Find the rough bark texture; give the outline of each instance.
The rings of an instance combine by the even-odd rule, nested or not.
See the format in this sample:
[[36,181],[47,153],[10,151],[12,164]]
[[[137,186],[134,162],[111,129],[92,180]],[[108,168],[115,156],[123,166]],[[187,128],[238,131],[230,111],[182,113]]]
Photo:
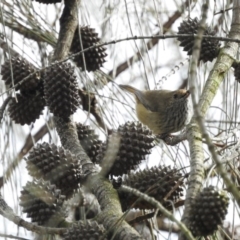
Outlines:
[[[189,214],[193,200],[202,187],[204,179],[204,156],[202,144],[202,137],[195,119],[197,112],[198,106],[196,101],[196,97],[195,90],[197,86],[195,81],[197,73],[197,69],[198,59],[199,59],[202,40],[203,35],[205,31],[206,22],[208,6],[207,4],[203,5],[202,12],[202,17],[194,44],[192,56],[192,59],[190,63],[190,72],[189,77],[191,80],[189,84],[194,111],[194,116],[187,130],[187,138],[189,143],[190,151],[190,171],[189,180],[185,203],[185,207],[183,215],[182,220],[188,228],[189,224]],[[181,232],[180,239],[186,239]]]
[[121,209],[121,205],[119,203],[119,199],[117,191],[113,189],[112,185],[108,180],[103,178],[98,175],[93,176],[95,177],[89,177],[87,182],[91,190],[97,198],[101,207],[102,212],[97,216],[96,220],[104,225],[105,229],[109,232],[111,236],[114,236],[114,239],[124,240],[131,239],[144,239],[124,220],[124,216]]

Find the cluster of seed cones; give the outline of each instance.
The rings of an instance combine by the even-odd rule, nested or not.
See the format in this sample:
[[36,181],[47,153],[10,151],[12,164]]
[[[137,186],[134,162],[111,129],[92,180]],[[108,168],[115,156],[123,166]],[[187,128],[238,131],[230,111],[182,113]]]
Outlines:
[[[79,92],[76,75],[74,73],[74,68],[68,63],[60,63],[52,66],[43,71],[39,70],[25,60],[19,57],[14,57],[2,65],[2,78],[8,88],[16,86],[14,90],[19,91],[9,105],[9,115],[15,122],[23,125],[33,123],[40,115],[46,105],[53,114],[67,121],[80,105],[80,96],[84,104],[82,96]],[[79,188],[80,183],[83,179],[81,167],[76,157],[64,149],[53,144],[44,143],[35,146],[26,160],[29,173],[35,180],[28,182],[21,192],[20,203],[23,209],[32,220],[40,225],[55,226],[65,217],[62,207],[64,201],[70,198]],[[168,202],[177,203],[183,194],[183,177],[176,168],[164,167],[155,167],[130,174],[131,170],[135,170],[150,152],[153,146],[154,137],[149,129],[138,122],[128,122],[117,129],[121,139],[117,155],[111,168],[108,173],[111,176],[120,176],[128,174],[122,183],[154,197],[166,207],[173,208]],[[190,229],[194,236],[206,236],[212,234],[222,222],[227,212],[228,201],[227,194],[210,187],[205,189],[195,198],[191,211]],[[80,52],[84,49],[89,48],[84,54],[76,55],[73,59],[82,70],[95,71],[104,65],[106,55],[104,47],[92,47],[101,43],[97,33],[91,27],[77,27],[71,48],[73,54]],[[103,165],[104,156],[109,142],[102,143],[91,128],[81,124],[77,124],[77,131],[79,140],[83,148],[93,163]],[[87,237],[97,239],[104,237],[105,229],[92,220],[74,225],[63,235],[63,239],[82,239]],[[118,193],[124,211],[130,208],[153,209],[153,206],[132,194],[122,192],[120,187]],[[200,60],[204,62],[211,61],[217,56],[220,45],[218,41],[204,39],[201,48]],[[196,34],[199,24],[197,19],[192,19],[183,22],[179,28],[179,34]],[[194,37],[179,37],[180,44],[191,56],[193,49]],[[235,76],[240,80],[240,67],[235,64]],[[208,27],[204,35],[214,36],[214,32]],[[60,2],[60,0],[52,1],[38,1],[44,3],[51,3]],[[86,104],[82,107],[86,110],[91,107]]]
[[[36,145],[30,153],[27,159],[27,168],[30,174],[35,180],[24,187],[21,198],[21,205],[32,221],[42,225],[51,223],[56,224],[58,219],[63,218],[62,204],[65,199],[69,199],[79,188],[79,185],[83,179],[81,167],[78,160],[69,152],[53,144],[44,143]],[[130,173],[131,170],[136,168],[143,159],[149,154],[152,147],[154,138],[149,130],[139,122],[127,122],[116,130],[121,136],[120,144],[116,158],[112,167],[109,171],[109,175],[114,176],[120,176],[127,174],[122,183],[127,186],[137,189],[151,197],[153,197],[161,203],[167,208],[172,209],[172,203],[177,205],[183,193],[183,176],[177,169],[165,166],[159,167],[154,167],[140,171]],[[204,189],[194,200],[191,212],[191,221],[190,229],[194,236],[206,236],[212,234],[222,222],[227,212],[228,198],[223,191],[219,191],[212,187]],[[103,161],[108,142],[103,143],[89,126],[77,124],[78,137],[81,144],[86,153],[94,163],[101,165]],[[133,194],[127,193],[118,188],[118,192],[123,211],[133,208],[144,209],[155,209],[150,203],[138,198]],[[76,234],[76,239],[81,239],[91,226],[95,226],[99,235],[103,234],[104,230],[101,225],[96,227],[94,222],[90,222],[81,226],[85,229],[79,232],[75,225],[64,234],[65,239],[69,239],[72,234]],[[45,196],[40,198],[41,195]]]
[[[74,67],[67,63],[54,64],[44,70],[40,70],[21,57],[14,57],[4,62],[1,69],[2,80],[4,81],[7,88],[14,88],[18,91],[15,97],[11,101],[9,105],[9,114],[12,120],[22,125],[31,123],[38,119],[42,112],[45,106],[48,106],[51,112],[56,116],[60,117],[67,122],[69,118],[79,107],[82,99],[83,109],[86,110],[86,105],[79,89],[76,76],[74,73]],[[78,66],[89,71],[94,71],[100,68],[105,61],[106,53],[106,49],[103,47],[95,47],[85,52],[83,57],[82,53],[73,59]],[[100,40],[94,29],[93,29],[86,26],[77,28],[71,47],[71,52],[76,53],[86,48],[99,44]],[[45,1],[50,3],[55,1]]]
[[45,105],[45,101],[43,91],[43,83],[40,72],[31,64],[25,60],[19,57],[14,57],[5,62],[2,66],[1,71],[2,79],[5,83],[7,88],[15,87],[15,90],[19,90],[19,93],[17,93],[15,98],[13,98],[9,105],[9,114],[12,119],[17,123],[24,125],[33,122],[39,117],[43,110]]
[[[47,200],[47,197],[38,201],[35,193],[31,194],[29,189],[35,189],[36,192],[44,190],[46,192],[50,189],[55,189],[50,191],[51,201],[53,201],[53,195],[59,194],[65,199],[69,199],[79,188],[80,183],[84,179],[79,162],[74,155],[60,147],[53,144],[44,143],[42,144],[37,144],[31,151],[26,159],[28,172],[35,180],[27,185],[22,193],[21,204],[24,208],[24,210],[33,221],[39,224],[45,224],[50,219],[55,219],[55,206],[57,207],[56,212],[61,209],[61,203],[58,207],[54,201],[53,203],[53,209],[49,210],[52,205],[48,203],[44,205]],[[109,171],[109,175],[120,176],[129,172],[137,167],[141,161],[145,159],[147,154],[149,154],[152,147],[154,138],[150,130],[138,122],[128,122],[117,129],[121,137],[120,144],[116,158],[112,167]],[[182,187],[183,183],[181,174],[174,169],[167,167],[161,168],[153,168],[136,173],[132,173],[129,177],[125,179],[124,184],[135,188],[139,188],[142,192],[145,192],[162,202],[168,193],[168,199],[174,202],[178,201],[182,193]],[[102,143],[91,128],[81,124],[77,124],[78,137],[80,142],[86,153],[94,163],[101,165],[103,163],[103,159],[108,142]],[[126,194],[119,192],[122,205],[125,210],[131,207],[145,209],[150,209],[154,207],[141,201],[135,205],[133,203],[138,200],[132,195]],[[44,215],[47,210],[52,213],[44,217],[37,210],[39,207]],[[37,202],[33,207],[27,205],[33,202]],[[40,190],[36,189],[39,184]],[[46,187],[51,185],[55,187]]]
[[62,210],[62,205],[65,200],[70,198],[79,188],[80,183],[82,179],[82,170],[79,162],[76,157],[66,150],[53,144],[44,143],[42,144],[38,144],[30,151],[29,155],[26,159],[28,172],[33,177],[33,181],[28,183],[23,189],[20,199],[20,204],[23,208],[23,211],[27,213],[27,216],[40,225],[49,224],[49,221],[56,226],[58,217],[60,220],[65,217]]
[[[139,122],[127,122],[116,130],[121,137],[120,144],[114,163],[108,173],[111,176],[123,176],[124,174],[128,174],[123,183],[128,186],[135,188],[155,198],[167,207],[169,207],[169,200],[175,203],[179,200],[183,192],[183,177],[176,169],[168,167],[155,167],[134,173],[130,174],[131,170],[136,169],[142,161],[146,159],[146,156],[150,153],[153,146],[154,137],[151,131]],[[90,128],[80,124],[77,125],[79,139],[86,152],[93,162],[104,166],[103,161],[108,145],[108,139],[105,143],[101,142]],[[154,207],[148,203],[143,201],[139,201],[137,197],[132,194],[127,194],[119,189],[118,190],[121,203],[124,211],[131,208],[149,209],[153,209]],[[117,186],[120,187],[121,183]]]

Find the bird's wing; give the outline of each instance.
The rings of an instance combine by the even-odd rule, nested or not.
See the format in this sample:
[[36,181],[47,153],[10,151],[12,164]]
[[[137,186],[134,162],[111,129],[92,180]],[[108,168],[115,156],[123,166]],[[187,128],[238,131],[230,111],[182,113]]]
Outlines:
[[144,107],[148,110],[152,112],[157,112],[157,110],[155,106],[153,106],[155,105],[151,103],[149,98],[147,96],[149,95],[146,95],[142,92],[138,91],[134,93],[136,94],[135,95],[139,102],[141,102]]
[[170,99],[166,98],[166,94],[163,96],[162,93],[168,93],[171,92],[167,90],[150,90],[152,91],[148,91],[140,92],[141,91],[135,92],[135,94],[137,98],[143,105],[146,109],[152,112],[162,112],[164,108],[165,110],[166,105],[169,100]]

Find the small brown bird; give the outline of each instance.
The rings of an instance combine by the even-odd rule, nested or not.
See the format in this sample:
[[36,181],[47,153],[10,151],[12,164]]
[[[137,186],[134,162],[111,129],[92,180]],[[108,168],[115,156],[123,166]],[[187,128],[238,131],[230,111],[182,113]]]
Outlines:
[[156,135],[166,136],[171,133],[179,131],[189,122],[190,118],[191,107],[189,104],[188,98],[190,94],[189,90],[181,89],[175,91],[165,90],[151,90],[141,91],[135,88],[128,85],[119,85],[119,87],[135,95],[136,101],[136,111],[138,119],[145,125],[149,127]]

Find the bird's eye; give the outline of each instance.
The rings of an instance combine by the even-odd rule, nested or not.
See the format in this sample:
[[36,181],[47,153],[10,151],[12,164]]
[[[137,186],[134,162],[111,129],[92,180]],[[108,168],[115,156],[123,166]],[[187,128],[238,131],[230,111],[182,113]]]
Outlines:
[[178,95],[179,94],[174,93],[176,94],[173,95],[174,99],[177,99]]

